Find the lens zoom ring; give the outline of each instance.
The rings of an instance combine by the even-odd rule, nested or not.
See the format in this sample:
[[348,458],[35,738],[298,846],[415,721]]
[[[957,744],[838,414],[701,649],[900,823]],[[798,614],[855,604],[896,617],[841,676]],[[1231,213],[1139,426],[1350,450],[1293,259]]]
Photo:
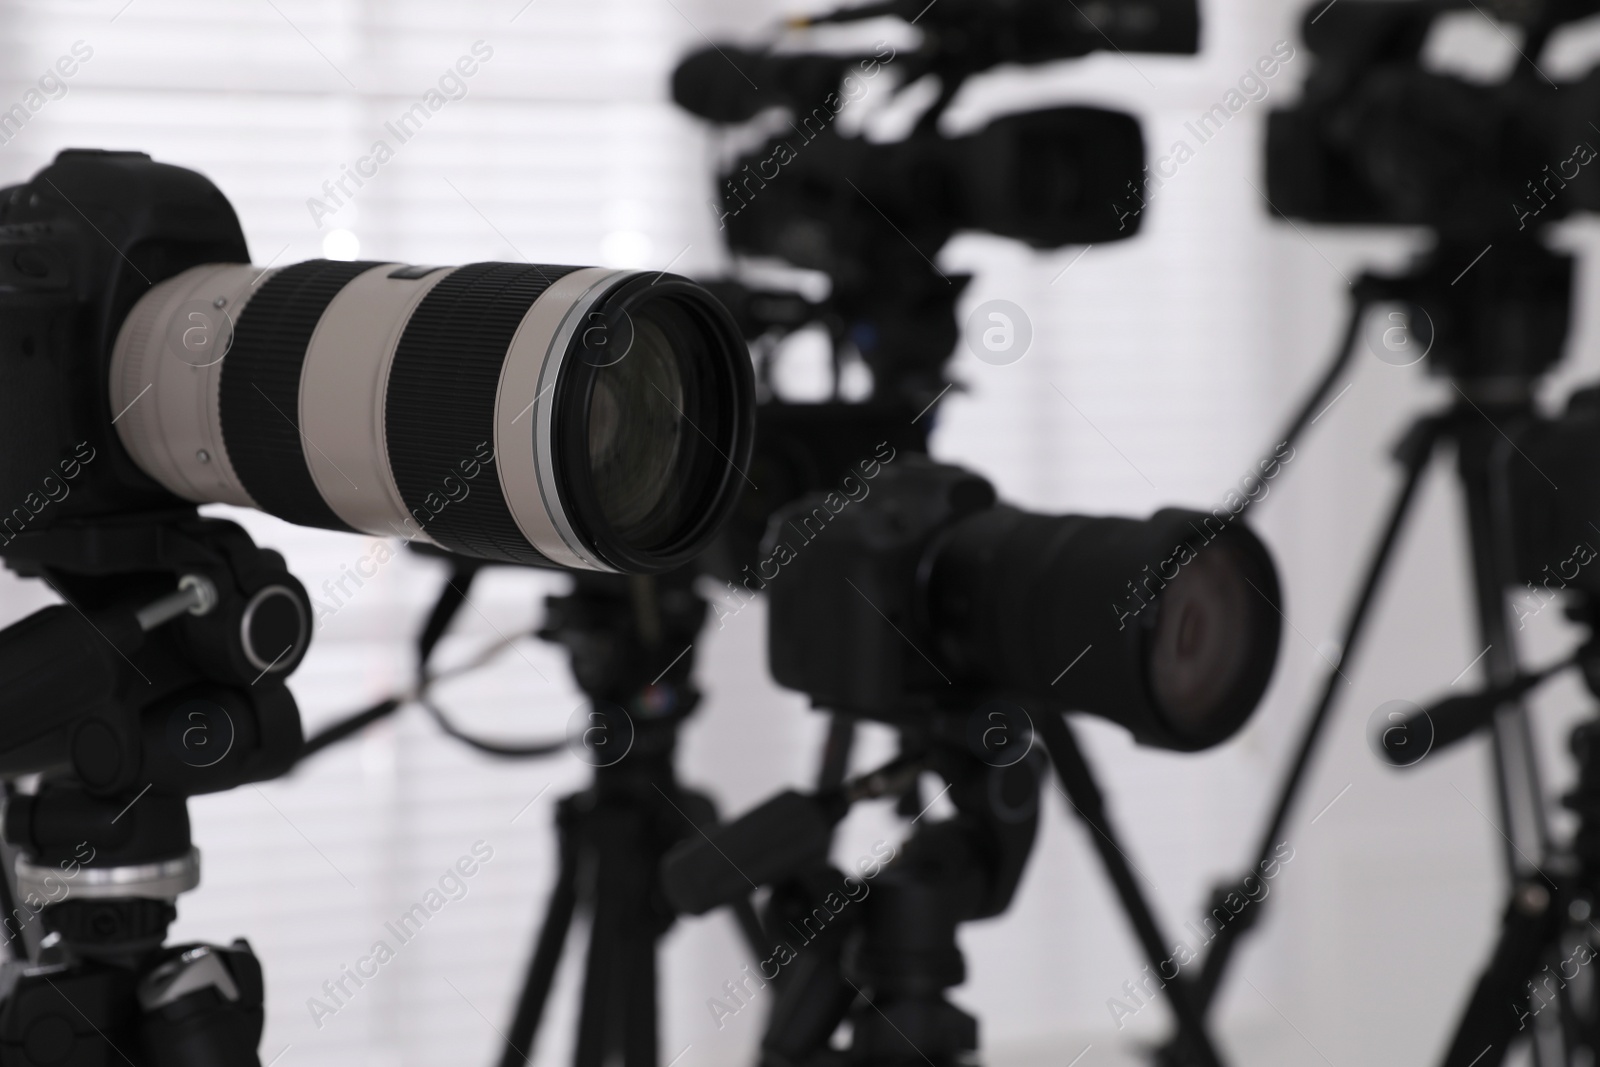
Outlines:
[[233,343],[222,366],[219,388],[220,423],[229,458],[242,484],[262,510],[296,524],[346,531],[352,530],[330,509],[317,488],[305,455],[316,443],[303,439],[299,423],[299,400],[302,369],[309,341],[328,305],[349,281],[378,263],[311,260],[285,268],[263,283],[245,305],[235,326]]
[[[434,287],[413,313],[396,350],[388,385],[385,422],[389,463],[406,508],[440,547],[481,557],[522,564],[549,565],[550,561],[527,541],[506,504],[494,465],[479,462],[495,447],[494,413],[502,366],[515,333],[534,302],[557,279],[580,268],[488,262],[462,266]],[[528,434],[533,432],[534,414],[524,416]]]

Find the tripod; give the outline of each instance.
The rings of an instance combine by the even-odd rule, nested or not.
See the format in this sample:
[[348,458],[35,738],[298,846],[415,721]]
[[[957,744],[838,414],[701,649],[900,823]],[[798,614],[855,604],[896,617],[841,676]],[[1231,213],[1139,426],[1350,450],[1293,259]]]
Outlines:
[[1531,1031],[1542,1055],[1568,1055],[1567,1063],[1590,1062],[1600,1047],[1600,1003],[1590,966],[1597,957],[1593,917],[1600,894],[1600,721],[1592,720],[1574,728],[1569,745],[1579,769],[1577,785],[1563,800],[1579,817],[1570,853],[1554,858],[1544,872],[1517,883],[1503,915],[1501,935],[1478,982],[1444,1061],[1447,1066],[1501,1062],[1513,1041]]
[[[291,764],[302,742],[298,711],[283,681],[305,653],[310,633],[309,601],[276,552],[261,550],[234,524],[184,515],[67,527],[18,537],[6,546],[7,563],[21,574],[44,577],[67,601],[0,630],[0,775],[43,772],[37,792],[9,797],[2,826],[6,842],[22,852],[16,867],[16,895],[48,930],[36,959],[7,961],[0,977],[0,1065],[132,1065],[139,1067],[255,1065],[263,1020],[263,975],[249,945],[163,945],[178,895],[199,884],[199,856],[191,841],[186,797],[276,777]],[[9,936],[20,913],[4,917]]]
[[[1505,840],[1504,859],[1513,886],[1527,886],[1546,869],[1550,843],[1531,734],[1518,683],[1522,677],[1505,591],[1517,581],[1516,521],[1509,488],[1514,464],[1528,462],[1512,442],[1518,430],[1538,420],[1532,392],[1540,376],[1559,361],[1569,319],[1572,261],[1529,238],[1499,243],[1473,267],[1480,250],[1445,242],[1406,273],[1395,277],[1364,276],[1357,284],[1355,308],[1340,359],[1349,358],[1361,310],[1374,302],[1399,301],[1427,312],[1411,331],[1411,340],[1426,350],[1432,368],[1450,377],[1458,401],[1444,412],[1419,418],[1394,451],[1404,473],[1342,630],[1338,664],[1328,671],[1259,841],[1257,859],[1268,857],[1281,835],[1339,691],[1339,672],[1353,663],[1374,601],[1430,459],[1443,444],[1454,445],[1465,505],[1476,614],[1489,689],[1505,692],[1490,716],[1497,798]],[[1260,919],[1263,908],[1252,908],[1222,925],[1196,983],[1202,1009],[1210,1007],[1239,938]],[[1534,1020],[1538,1063],[1564,1063],[1558,1011]],[[1162,1063],[1180,1062],[1170,1047],[1161,1051]],[[1224,884],[1214,892],[1218,900],[1236,886]],[[1500,1062],[1486,1057],[1480,1067]]]
[[679,727],[699,701],[691,681],[692,644],[704,620],[707,604],[692,590],[693,573],[679,572],[656,579],[579,573],[572,594],[547,599],[547,621],[539,636],[568,647],[576,680],[593,703],[569,747],[595,770],[591,787],[561,800],[557,805],[558,870],[501,1059],[501,1067],[516,1067],[529,1059],[575,912],[588,914],[590,926],[574,1062],[578,1067],[596,1067],[620,1058],[625,1067],[652,1067],[658,1060],[656,945],[672,924],[675,914],[658,888],[661,858],[679,841],[716,821],[711,800],[678,784],[672,765]]
[[[706,837],[688,840],[668,858],[663,874],[668,896],[678,909],[695,915],[738,900],[751,882],[773,887],[762,916],[757,966],[729,996],[751,996],[770,982],[777,992],[762,1040],[762,1063],[774,1067],[957,1065],[971,1062],[978,1045],[978,1021],[949,1001],[945,991],[965,980],[965,965],[955,936],[961,923],[1002,914],[1013,897],[1036,836],[1042,759],[1036,751],[1016,760],[988,762],[973,753],[947,714],[942,722],[902,727],[900,756],[869,775],[809,794],[783,793]],[[863,856],[847,874],[829,863],[834,826],[857,800],[884,796],[900,798],[900,811],[920,824],[896,853]],[[917,774],[927,769],[944,777],[956,814],[946,820],[925,819],[916,788]],[[831,1038],[846,1020],[852,1032],[848,1048],[836,1049]],[[824,772],[842,762],[831,745]]]
[[[746,973],[745,992],[775,984],[776,995],[761,1046],[764,1067],[951,1067],[972,1062],[978,1047],[978,1022],[948,1001],[944,992],[965,980],[964,963],[955,937],[960,924],[1002,914],[1011,902],[1035,840],[1044,755],[1032,747],[1034,721],[1068,799],[1088,828],[1146,952],[1159,962],[1165,941],[1114,836],[1097,785],[1069,726],[1057,709],[1042,710],[1032,719],[1021,706],[991,699],[972,714],[922,707],[891,723],[900,729],[901,754],[887,766],[848,782],[839,771],[848,761],[851,718],[836,713],[818,788],[813,794],[782,793],[703,839],[690,839],[668,857],[662,873],[668,897],[678,910],[695,915],[740,900],[751,883],[773,886],[759,931],[756,974]],[[856,800],[898,796],[898,812],[920,825],[887,865],[865,856],[848,876],[829,863],[834,827]],[[1179,1019],[1178,1046],[1188,1061],[1214,1067],[1221,1064],[1185,980],[1158,981]],[[956,816],[926,823],[916,776],[927,769],[945,778]],[[834,1048],[831,1038],[846,1020],[852,1033],[848,1048]]]

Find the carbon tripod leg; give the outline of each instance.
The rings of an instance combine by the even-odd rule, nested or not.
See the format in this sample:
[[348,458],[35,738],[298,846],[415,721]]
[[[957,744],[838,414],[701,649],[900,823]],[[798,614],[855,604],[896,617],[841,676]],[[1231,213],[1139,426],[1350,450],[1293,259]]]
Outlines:
[[519,1067],[532,1062],[537,1033],[569,931],[576,903],[577,835],[571,824],[570,800],[563,802],[558,811],[559,856],[557,878],[546,906],[535,952],[530,961],[499,1067]]
[[1523,1033],[1530,1033],[1533,1013],[1528,984],[1548,950],[1557,944],[1561,931],[1562,910],[1554,905],[1548,888],[1539,882],[1526,882],[1516,888],[1503,920],[1501,935],[1488,964],[1479,980],[1443,1062],[1443,1067],[1495,1067],[1503,1061],[1510,1046]]
[[605,887],[601,885],[597,889],[590,925],[589,944],[573,1062],[575,1067],[601,1067],[608,1059],[607,1053],[617,1042],[611,1030],[613,1001],[613,976],[617,969],[616,955],[620,945],[620,932],[617,927],[620,916]]
[[1105,809],[1103,796],[1063,714],[1048,711],[1034,721],[1067,800],[1088,828],[1092,840],[1152,970],[1165,981],[1164,990],[1178,1025],[1174,1045],[1184,1053],[1184,1061],[1204,1067],[1222,1067],[1223,1062],[1210,1039],[1202,1006],[1193,982],[1177,972],[1170,980],[1164,972],[1172,942],[1161,931],[1153,911],[1132,874],[1131,865],[1117,841]]
[[649,814],[635,802],[621,802],[592,814],[589,827],[595,865],[589,952],[578,1029],[574,1067],[600,1067],[621,1061],[623,1067],[656,1067],[659,1052],[656,995],[656,945],[662,927],[652,926],[650,905],[660,853],[650,847]]
[[624,1067],[657,1067],[659,1047],[657,992],[657,935],[645,918],[650,888],[654,886],[653,872],[648,865],[635,859],[632,879],[625,887],[632,899],[626,902],[629,909],[624,918],[624,934],[621,945],[622,967],[618,979],[623,988],[623,1005],[622,1046]]

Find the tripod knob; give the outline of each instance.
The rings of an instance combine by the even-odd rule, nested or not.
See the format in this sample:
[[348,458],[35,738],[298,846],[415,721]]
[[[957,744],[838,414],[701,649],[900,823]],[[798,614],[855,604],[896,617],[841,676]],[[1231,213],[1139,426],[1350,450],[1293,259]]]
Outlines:
[[160,1067],[213,1067],[217,1065],[253,1065],[259,1063],[256,1051],[264,1021],[262,971],[246,940],[239,939],[227,948],[203,944],[173,947],[171,957],[146,974],[137,985],[137,996],[143,1012],[142,1041],[149,1062]]

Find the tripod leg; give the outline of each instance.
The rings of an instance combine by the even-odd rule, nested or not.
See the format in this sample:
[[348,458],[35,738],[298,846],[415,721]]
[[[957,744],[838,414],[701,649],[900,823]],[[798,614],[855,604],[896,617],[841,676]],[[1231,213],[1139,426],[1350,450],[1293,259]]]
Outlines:
[[1178,1042],[1204,1067],[1221,1067],[1220,1059],[1206,1030],[1203,1010],[1192,981],[1177,972],[1168,980],[1163,967],[1172,961],[1168,953],[1173,942],[1163,935],[1121,848],[1116,843],[1104,809],[1102,796],[1067,721],[1060,713],[1047,712],[1036,719],[1040,735],[1070,803],[1089,828],[1092,839],[1151,966],[1166,984],[1164,989],[1178,1023]]
[[532,1062],[534,1047],[543,1012],[565,944],[576,904],[576,877],[577,855],[576,836],[569,824],[569,816],[564,810],[558,818],[558,829],[560,836],[557,878],[546,907],[535,953],[530,961],[499,1067],[519,1067]]
[[612,809],[591,820],[591,839],[595,842],[594,901],[587,966],[574,1063],[575,1067],[601,1067],[621,1057],[624,1067],[655,1067],[658,1058],[655,953],[659,930],[650,924],[651,898],[655,885],[655,867],[661,853],[651,850],[646,814],[635,806]]
[[596,888],[589,935],[590,939],[573,1062],[575,1067],[600,1067],[607,1061],[607,1053],[616,1043],[616,1036],[610,1032],[614,987],[613,975],[622,934],[618,928],[620,916],[615,897],[615,886],[609,885],[603,869],[596,872]]
[[[630,901],[630,910],[621,949],[625,957],[620,978],[624,984],[622,1032],[623,1067],[655,1067],[658,1059],[657,967],[655,931],[649,929],[643,918],[647,900]],[[652,883],[644,864],[635,862],[632,878],[634,886],[649,887]]]
[[[1246,873],[1255,874],[1271,859],[1307,774],[1310,762],[1340,691],[1341,669],[1352,663],[1377,593],[1411,509],[1422,476],[1433,451],[1439,428],[1433,420],[1424,420],[1416,425],[1396,450],[1405,470],[1402,484],[1391,504],[1383,530],[1370,555],[1360,591],[1346,619],[1341,636],[1339,663],[1327,671],[1317,702],[1306,722],[1294,757],[1278,791],[1276,800],[1256,852],[1256,862]],[[1244,922],[1232,922],[1221,928],[1205,958],[1195,989],[1201,1011],[1209,1009],[1239,937],[1262,915],[1262,906],[1241,913],[1250,917]]]
[[[1492,686],[1508,686],[1520,673],[1515,635],[1509,625],[1507,590],[1515,584],[1511,527],[1502,481],[1504,476],[1493,457],[1501,445],[1497,428],[1476,424],[1459,433],[1459,465],[1468,516],[1475,596],[1485,675]],[[1505,847],[1504,862],[1513,882],[1531,877],[1549,850],[1549,835],[1530,725],[1521,701],[1512,701],[1498,711],[1492,728],[1497,790]]]
[[1520,1034],[1531,1032],[1533,1017],[1539,1009],[1531,1003],[1529,982],[1545,952],[1555,944],[1560,932],[1560,915],[1544,885],[1532,881],[1518,887],[1504,917],[1501,934],[1489,962],[1479,980],[1443,1062],[1443,1067],[1495,1067],[1502,1062],[1511,1044]]

